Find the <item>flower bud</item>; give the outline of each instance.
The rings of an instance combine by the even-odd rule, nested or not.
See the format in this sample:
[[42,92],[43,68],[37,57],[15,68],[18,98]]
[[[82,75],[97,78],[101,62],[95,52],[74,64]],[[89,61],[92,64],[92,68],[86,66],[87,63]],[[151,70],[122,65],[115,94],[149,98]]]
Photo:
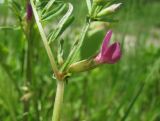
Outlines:
[[26,17],[27,21],[31,21],[33,16],[33,13],[31,4],[28,2],[27,4],[26,13],[27,13]]
[[122,3],[117,3],[119,4],[114,4],[100,11],[97,15],[99,17],[103,16],[114,13],[115,11],[119,9]]
[[58,55],[57,59],[58,57],[58,64],[62,65],[64,62],[64,61],[61,55]]

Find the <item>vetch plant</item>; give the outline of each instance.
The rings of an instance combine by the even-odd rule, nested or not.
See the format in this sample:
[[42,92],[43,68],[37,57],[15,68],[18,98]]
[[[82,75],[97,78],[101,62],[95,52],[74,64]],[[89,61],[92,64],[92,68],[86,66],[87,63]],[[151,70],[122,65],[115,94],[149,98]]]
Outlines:
[[[146,21],[147,18],[146,13],[150,16],[157,18],[158,12],[158,4],[151,0],[145,4],[134,1],[125,1],[125,10],[116,16],[121,4],[113,0],[63,0],[33,0],[33,4],[30,0],[5,0],[0,6],[1,11],[0,30],[0,109],[0,121],[51,121],[52,115],[53,105],[56,93],[56,86],[58,86],[56,99],[54,109],[54,116],[53,120],[70,121],[104,121],[131,120],[159,120],[160,103],[159,94],[160,67],[159,48],[157,43],[158,36],[154,36],[158,31],[152,27],[157,25],[157,21]],[[115,23],[118,16],[123,18],[123,22],[118,25]],[[137,46],[133,46],[129,49],[130,39],[135,40],[130,43],[136,42]],[[127,47],[128,51],[121,52],[122,47]],[[139,13],[138,7],[141,7],[143,12]],[[123,62],[119,62],[123,55]],[[51,61],[49,63],[47,52]],[[136,23],[136,27],[131,23]],[[63,90],[65,99],[63,100]],[[43,42],[46,44],[44,49]],[[145,28],[141,29],[142,25]],[[148,96],[151,95],[152,99]],[[58,69],[53,69],[55,67]]]
[[[111,30],[107,33],[102,45],[100,52],[94,56],[91,57],[91,58],[74,63],[76,57],[79,52],[81,47],[89,28],[90,24],[95,21],[110,22],[114,22],[117,20],[114,20],[112,16],[119,7],[121,4],[119,3],[115,5],[116,4],[112,5],[111,6],[109,1],[101,0],[86,0],[88,10],[88,14],[86,18],[85,24],[82,30],[78,40],[76,40],[67,58],[63,59],[63,48],[61,36],[66,29],[71,25],[74,20],[73,13],[73,7],[71,3],[66,3],[62,1],[56,0],[42,1],[34,0],[30,0],[30,1],[37,26],[40,34],[43,41],[44,46],[48,55],[54,75],[54,76],[57,81],[57,88],[53,112],[52,121],[60,121],[60,117],[61,115],[64,90],[65,82],[71,75],[72,73],[76,73],[89,70],[97,67],[100,65],[105,63],[110,64],[116,63],[120,58],[121,57],[121,53],[120,44],[117,42],[111,45],[109,45],[110,37],[111,39],[112,32]],[[63,15],[61,14],[65,12],[66,12],[57,25],[56,29],[54,30],[48,35],[44,32],[43,22],[47,22],[53,18],[59,15]],[[58,54],[57,56],[54,55],[51,48],[50,44],[54,44],[56,42],[54,41],[59,41]],[[28,13],[27,17],[28,21],[30,19],[32,15],[30,6],[28,6],[27,13]]]

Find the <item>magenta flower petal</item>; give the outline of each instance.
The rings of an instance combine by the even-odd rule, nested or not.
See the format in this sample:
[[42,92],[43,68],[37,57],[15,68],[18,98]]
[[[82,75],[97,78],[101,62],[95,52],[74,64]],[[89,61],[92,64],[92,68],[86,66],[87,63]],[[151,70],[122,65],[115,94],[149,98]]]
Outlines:
[[112,44],[108,49],[104,56],[103,55],[102,59],[104,63],[108,63],[112,64],[116,62],[120,59],[121,55],[120,45],[117,41],[116,43]]
[[105,53],[109,44],[110,38],[111,40],[112,32],[113,31],[109,30],[106,35],[102,44],[101,51],[102,55]]
[[121,57],[121,51],[120,44],[119,42],[115,42],[115,43],[109,46],[109,43],[112,33],[111,29],[106,35],[106,36],[102,44],[101,50],[99,54],[94,58],[94,61],[99,64],[106,63],[113,64],[117,62]]
[[115,50],[112,56],[112,62],[114,63],[118,61],[121,57],[121,52],[120,43],[118,42],[114,43],[116,44],[115,47],[116,45]]

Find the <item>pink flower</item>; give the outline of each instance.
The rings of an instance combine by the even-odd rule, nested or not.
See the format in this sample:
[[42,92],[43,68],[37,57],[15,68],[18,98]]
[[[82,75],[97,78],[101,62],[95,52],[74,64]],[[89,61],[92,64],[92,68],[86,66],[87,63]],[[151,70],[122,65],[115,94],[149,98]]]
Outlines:
[[105,37],[105,38],[102,44],[100,53],[94,58],[94,61],[99,64],[106,63],[113,64],[120,60],[121,56],[121,52],[120,43],[118,42],[112,43],[114,44],[109,45],[109,41],[110,41],[112,35],[112,31],[110,30],[109,30]]

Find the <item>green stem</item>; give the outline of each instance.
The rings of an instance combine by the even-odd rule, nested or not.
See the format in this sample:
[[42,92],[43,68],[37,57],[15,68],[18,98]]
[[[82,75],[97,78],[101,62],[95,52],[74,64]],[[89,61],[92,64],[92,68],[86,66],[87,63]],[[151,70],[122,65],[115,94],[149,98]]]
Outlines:
[[[24,31],[25,37],[26,35],[27,43],[27,48],[26,55],[27,53],[26,62],[26,78],[24,82],[24,86],[27,87],[28,87],[29,90],[28,91],[24,91],[24,96],[28,94],[30,91],[30,86],[32,85],[32,81],[33,77],[32,77],[34,70],[33,72],[32,61],[32,53],[34,50],[32,49],[34,49],[32,45],[33,45],[33,25],[32,21],[28,22],[27,21],[27,26],[25,30]],[[28,112],[29,114],[31,104],[30,103],[30,98],[29,98],[25,100],[23,100],[24,105],[23,103],[24,108],[23,113],[24,113],[23,120],[24,121],[28,121],[29,119],[29,117]]]
[[85,37],[90,25],[90,21],[91,20],[87,21],[83,29],[82,28],[82,33],[80,37],[80,40],[76,42],[70,53],[68,58],[67,59],[65,63],[61,69],[61,71],[63,71],[67,68],[70,63],[72,63],[72,62],[76,56],[79,50],[82,45],[85,38]]
[[56,75],[58,71],[54,56],[53,57],[52,52],[50,46],[48,44],[47,38],[44,31],[41,23],[39,17],[35,6],[33,2],[33,0],[29,0],[31,1],[31,4],[33,11],[35,19],[36,22],[40,33],[42,39],[47,53],[51,64],[52,68],[55,73]]
[[61,111],[63,101],[64,87],[64,81],[58,81],[57,85],[56,96],[55,100],[53,113],[52,120],[53,121],[60,121]]

